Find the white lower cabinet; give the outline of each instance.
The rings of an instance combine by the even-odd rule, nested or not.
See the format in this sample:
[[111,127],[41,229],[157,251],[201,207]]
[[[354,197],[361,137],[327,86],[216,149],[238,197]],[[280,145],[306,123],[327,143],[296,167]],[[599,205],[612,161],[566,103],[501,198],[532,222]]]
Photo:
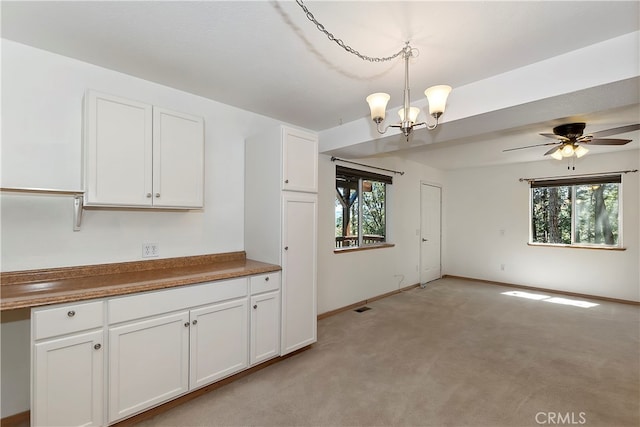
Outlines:
[[103,424],[103,353],[102,349],[103,331],[99,330],[40,342],[34,345],[34,369],[36,374],[33,378],[32,426],[98,426]]
[[190,346],[191,362],[190,389],[195,389],[245,369],[248,365],[247,358],[247,297],[238,300],[217,304],[197,309],[191,311]]
[[31,425],[36,426],[98,426],[104,424],[104,350],[103,301],[95,302],[58,305],[54,307],[34,308],[31,314],[32,322],[31,327],[32,357]]
[[252,276],[249,281],[251,299],[250,304],[250,320],[251,324],[250,331],[250,365],[254,365],[280,355],[280,330],[281,308],[281,276],[280,271],[268,274]]
[[111,424],[236,373],[280,354],[280,319],[281,313],[280,272],[266,274],[91,301],[85,303],[56,305],[32,310],[32,426],[94,426]]
[[282,303],[281,354],[284,355],[317,342],[317,322],[316,281],[317,259],[316,254],[317,240],[317,196],[313,194],[288,192],[282,196],[282,237],[283,241],[282,260]]
[[251,297],[250,364],[254,365],[280,355],[280,291],[275,291]]
[[165,315],[110,328],[109,333],[109,422],[113,422],[180,395],[188,390],[189,354],[189,311],[185,311],[174,314]]

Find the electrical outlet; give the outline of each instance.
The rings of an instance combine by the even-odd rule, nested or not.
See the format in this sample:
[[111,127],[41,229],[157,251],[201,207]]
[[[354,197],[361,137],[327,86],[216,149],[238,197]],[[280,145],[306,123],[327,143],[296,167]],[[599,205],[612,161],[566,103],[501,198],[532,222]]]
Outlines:
[[158,257],[159,255],[159,247],[157,243],[143,243],[142,248],[142,257],[145,258],[154,257]]

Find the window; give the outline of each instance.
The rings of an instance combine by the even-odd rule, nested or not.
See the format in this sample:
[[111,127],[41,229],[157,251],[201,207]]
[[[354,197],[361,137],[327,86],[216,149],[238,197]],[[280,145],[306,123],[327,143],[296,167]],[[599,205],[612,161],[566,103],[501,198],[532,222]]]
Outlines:
[[531,181],[531,243],[540,244],[613,247],[621,247],[621,211],[620,207],[621,189],[621,175],[535,181]]
[[386,242],[386,211],[387,185],[392,183],[392,178],[388,176],[349,168],[336,165],[335,230],[335,248],[358,247]]

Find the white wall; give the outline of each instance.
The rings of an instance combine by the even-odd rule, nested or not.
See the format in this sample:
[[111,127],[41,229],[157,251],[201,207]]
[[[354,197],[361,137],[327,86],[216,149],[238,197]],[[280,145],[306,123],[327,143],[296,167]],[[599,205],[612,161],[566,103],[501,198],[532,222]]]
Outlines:
[[[204,117],[205,125],[205,206],[203,210],[187,212],[158,212],[114,210],[84,211],[81,231],[73,232],[73,197],[4,194],[0,195],[1,211],[1,271],[6,271],[140,260],[143,241],[159,243],[160,258],[237,251],[244,249],[244,138],[265,128],[281,124],[271,119],[134,77],[12,42],[2,40],[2,121],[1,186],[6,187],[27,187],[81,190],[81,134],[83,93],[88,88]],[[2,335],[1,357],[2,394],[0,418],[29,409],[29,327],[28,312],[3,313],[0,331]],[[212,79],[211,84],[225,84]]]
[[[443,248],[443,269],[445,274],[635,301],[640,301],[639,265],[640,261],[639,240],[639,173],[623,174],[623,243],[626,251],[618,251],[527,246],[529,235],[529,185],[517,179],[585,173],[598,173],[639,168],[640,158],[639,150],[605,154],[590,154],[577,161],[576,171],[567,171],[566,163],[553,160],[486,168],[455,170],[446,173],[446,187],[443,198],[445,236]],[[505,264],[505,271],[500,270],[500,264]]]
[[393,184],[388,186],[387,207],[387,240],[395,247],[338,253],[334,253],[335,241],[335,163],[330,161],[330,156],[320,155],[319,162],[319,179],[318,272],[318,313],[323,313],[402,288],[419,282],[420,210],[420,181],[436,184],[443,184],[443,172],[419,164],[394,157],[360,160],[361,163],[405,172],[405,175],[393,175]]
[[[202,211],[179,212],[159,212],[112,210],[84,211],[81,232],[72,232],[73,199],[69,197],[2,194],[2,271],[140,260],[142,242],[158,242],[161,258],[243,250],[244,168],[244,140],[246,136],[258,133],[262,127],[280,124],[274,120],[167,87],[61,56],[4,40],[2,44],[2,186],[68,189],[81,190],[81,147],[82,101],[84,92],[88,88],[205,117],[205,207]],[[212,79],[211,84],[225,84]]]

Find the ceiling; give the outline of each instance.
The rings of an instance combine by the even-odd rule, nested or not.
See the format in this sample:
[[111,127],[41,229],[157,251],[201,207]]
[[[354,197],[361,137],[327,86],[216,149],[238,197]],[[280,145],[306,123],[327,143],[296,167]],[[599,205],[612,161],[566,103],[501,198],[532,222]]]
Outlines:
[[[182,90],[315,131],[323,132],[369,116],[364,97],[373,92],[385,91],[392,95],[390,107],[402,104],[403,61],[366,62],[342,49],[318,30],[295,1],[134,1],[2,2],[2,37]],[[457,88],[640,30],[640,2],[636,1],[481,1],[408,1],[309,1],[304,3],[326,29],[362,54],[375,57],[389,56],[400,50],[407,39],[420,55],[411,62],[410,75],[413,99],[423,98],[423,89],[434,84],[448,84]],[[532,109],[550,108],[534,102],[441,125],[452,128],[434,140],[417,137],[409,144],[398,144],[398,137],[385,138],[383,148],[372,151],[363,141],[329,152],[354,158],[392,152],[428,164],[451,168],[541,159],[545,149],[531,149],[502,154],[504,148],[548,142],[537,133],[550,132],[552,127],[565,121],[588,121],[587,132],[640,122],[636,79],[635,99],[594,107],[588,103],[593,96],[576,97],[553,118],[531,114]],[[633,138],[634,143],[612,149],[638,149],[639,131],[623,136]],[[478,153],[460,156],[472,146]],[[598,57],[593,64],[575,64],[579,67],[598,66]],[[594,147],[594,152],[607,151],[612,147]],[[477,126],[490,119],[496,126]],[[555,102],[567,105],[566,97]],[[507,120],[515,114],[520,120]],[[604,90],[604,97],[614,97]]]

